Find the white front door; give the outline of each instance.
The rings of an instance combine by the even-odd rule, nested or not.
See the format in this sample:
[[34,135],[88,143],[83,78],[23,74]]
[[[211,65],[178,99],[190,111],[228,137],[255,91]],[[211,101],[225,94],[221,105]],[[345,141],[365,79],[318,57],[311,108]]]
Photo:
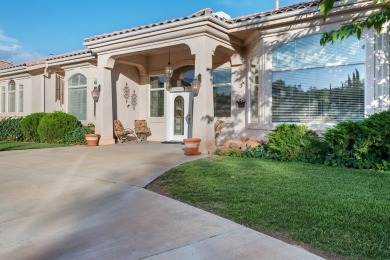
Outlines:
[[168,98],[167,125],[167,141],[181,141],[185,138],[192,137],[192,92],[172,92],[168,94]]

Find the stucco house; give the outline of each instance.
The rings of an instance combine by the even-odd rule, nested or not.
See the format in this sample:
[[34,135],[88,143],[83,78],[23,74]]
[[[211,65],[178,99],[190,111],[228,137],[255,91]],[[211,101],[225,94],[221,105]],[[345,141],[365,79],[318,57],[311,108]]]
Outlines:
[[[97,133],[101,134],[100,144],[114,144],[113,119],[120,119],[125,127],[133,128],[135,119],[146,119],[152,133],[148,140],[155,141],[181,140],[187,137],[198,137],[202,139],[200,150],[204,153],[214,148],[214,121],[221,120],[226,122],[218,141],[222,144],[226,139],[251,138],[260,138],[280,123],[293,123],[304,124],[316,130],[323,130],[341,120],[359,120],[370,114],[389,109],[388,33],[379,36],[372,30],[367,30],[359,41],[355,36],[341,42],[321,47],[318,43],[322,33],[337,28],[357,14],[367,16],[381,9],[370,0],[358,0],[338,5],[326,20],[318,13],[319,0],[283,7],[275,10],[234,18],[222,12],[213,13],[210,9],[204,9],[192,15],[135,28],[103,34],[84,39],[85,50],[49,57],[14,65],[3,62],[0,68],[0,117],[24,116],[34,112],[61,110],[74,115],[84,124],[95,122]],[[97,103],[91,98],[91,91],[95,88],[101,92]],[[237,103],[237,99],[245,99],[245,107]],[[169,78],[165,76],[166,72],[172,72]]]

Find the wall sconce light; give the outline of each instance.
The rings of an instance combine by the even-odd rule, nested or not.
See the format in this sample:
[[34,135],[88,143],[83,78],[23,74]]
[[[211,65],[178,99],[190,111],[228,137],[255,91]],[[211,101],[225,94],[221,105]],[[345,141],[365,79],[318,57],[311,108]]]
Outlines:
[[97,85],[97,81],[95,78],[94,83],[94,88],[91,92],[92,97],[95,103],[98,102],[100,95],[100,85]]
[[98,102],[100,95],[100,85],[97,84],[97,80],[95,78],[94,83],[94,88],[91,92],[92,97],[94,101],[94,119],[96,119],[96,103]]
[[191,83],[192,93],[193,91],[194,95],[198,95],[201,85],[201,74],[198,74]]

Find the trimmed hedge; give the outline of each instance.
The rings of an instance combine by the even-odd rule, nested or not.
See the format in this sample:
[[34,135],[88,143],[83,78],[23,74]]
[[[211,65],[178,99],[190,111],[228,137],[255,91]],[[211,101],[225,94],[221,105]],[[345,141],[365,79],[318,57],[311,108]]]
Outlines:
[[78,122],[77,118],[72,115],[62,112],[58,111],[46,115],[42,118],[40,122],[38,127],[38,131],[39,137],[41,142],[52,143],[66,143],[66,137],[77,128],[80,127],[80,123]]
[[22,119],[23,118],[6,118],[0,120],[0,141],[22,141],[24,140],[24,136],[21,130],[20,123]]
[[39,113],[34,113],[27,116],[22,119],[20,123],[21,129],[24,135],[26,141],[40,142],[40,138],[38,132],[38,127],[41,120],[46,114],[47,113],[41,112],[37,112]]

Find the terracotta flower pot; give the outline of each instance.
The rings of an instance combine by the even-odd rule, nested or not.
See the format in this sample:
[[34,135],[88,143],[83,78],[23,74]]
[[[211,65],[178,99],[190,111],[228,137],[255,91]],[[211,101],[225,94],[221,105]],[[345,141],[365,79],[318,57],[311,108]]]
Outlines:
[[85,134],[86,142],[87,140],[87,145],[92,146],[97,146],[100,138],[100,135],[98,134]]
[[201,140],[200,138],[186,138],[188,139],[183,139],[183,141],[185,145],[185,154],[188,155],[197,155],[202,154],[199,152],[199,148]]

